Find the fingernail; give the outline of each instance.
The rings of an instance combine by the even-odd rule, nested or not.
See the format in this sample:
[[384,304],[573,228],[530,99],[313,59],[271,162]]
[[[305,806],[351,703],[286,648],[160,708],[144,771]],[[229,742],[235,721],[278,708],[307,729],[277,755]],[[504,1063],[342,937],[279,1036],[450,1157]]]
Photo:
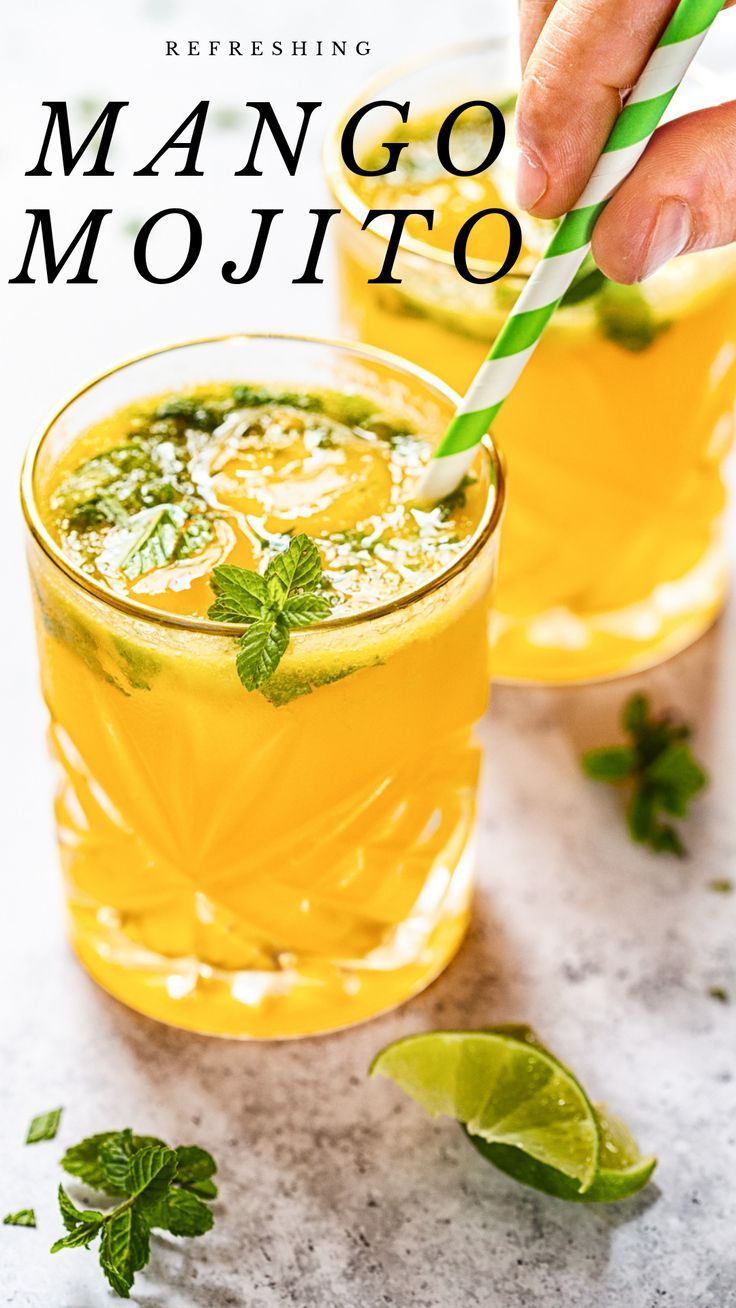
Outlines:
[[690,208],[682,200],[668,199],[661,204],[645,250],[641,276],[642,280],[648,277],[669,260],[682,252],[690,240],[692,228]]
[[546,171],[540,160],[528,150],[524,149],[520,151],[517,169],[516,185],[517,199],[521,208],[529,210],[541,199],[547,189],[548,179]]

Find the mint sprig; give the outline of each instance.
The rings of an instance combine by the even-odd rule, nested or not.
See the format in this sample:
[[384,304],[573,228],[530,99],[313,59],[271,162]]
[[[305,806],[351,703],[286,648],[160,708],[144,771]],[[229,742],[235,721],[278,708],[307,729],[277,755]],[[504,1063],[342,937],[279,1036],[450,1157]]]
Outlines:
[[195,1145],[171,1149],[155,1137],[137,1136],[127,1129],[89,1137],[67,1151],[61,1162],[65,1170],[99,1192],[121,1200],[114,1208],[105,1210],[78,1208],[61,1185],[58,1190],[59,1207],[66,1234],[56,1241],[50,1251],[90,1246],[99,1236],[99,1263],[112,1289],[122,1298],[129,1298],[136,1274],[150,1261],[150,1232],[155,1229],[190,1237],[205,1234],[213,1225],[214,1217],[206,1200],[215,1199],[218,1190],[212,1178],[217,1169],[213,1157]]
[[316,545],[308,535],[300,534],[291,541],[287,549],[272,558],[263,574],[233,565],[221,565],[213,569],[211,584],[216,597],[207,614],[214,621],[247,625],[248,629],[241,637],[236,660],[238,676],[247,690],[254,691],[264,686],[277,668],[288,646],[291,629],[306,627],[331,615],[331,604],[320,588],[322,583],[322,565]]
[[652,712],[647,697],[636,693],[628,699],[623,708],[622,724],[632,743],[593,749],[584,754],[581,761],[583,772],[593,780],[629,786],[630,794],[627,809],[627,823],[632,840],[647,845],[656,852],[685,857],[686,849],[677,829],[661,816],[684,818],[688,816],[691,802],[708,784],[708,775],[694,757],[688,743],[692,733],[690,725],[675,721],[669,713],[657,715]]

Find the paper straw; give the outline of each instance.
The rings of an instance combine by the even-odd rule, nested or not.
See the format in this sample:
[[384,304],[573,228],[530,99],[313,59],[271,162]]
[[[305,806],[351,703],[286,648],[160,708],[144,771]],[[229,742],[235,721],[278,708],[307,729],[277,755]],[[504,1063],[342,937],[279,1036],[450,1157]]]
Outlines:
[[420,487],[421,498],[435,502],[454,491],[471,465],[476,449],[534,351],[547,324],[576,275],[590,247],[593,228],[605,205],[638,161],[725,0],[681,0],[614,125],[599,160],[575,208],[566,214],[541,259],[534,269],[428,465]]

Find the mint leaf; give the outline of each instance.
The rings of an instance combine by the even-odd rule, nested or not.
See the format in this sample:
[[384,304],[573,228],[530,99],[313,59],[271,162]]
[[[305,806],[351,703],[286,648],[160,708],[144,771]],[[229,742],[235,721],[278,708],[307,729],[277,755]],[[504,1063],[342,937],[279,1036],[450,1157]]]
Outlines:
[[10,1226],[31,1227],[36,1228],[36,1222],[35,1211],[32,1209],[24,1209],[13,1213],[7,1214],[3,1219],[3,1224]]
[[136,1151],[129,1160],[127,1172],[126,1192],[133,1197],[141,1197],[145,1191],[149,1198],[167,1188],[175,1173],[177,1163],[175,1151],[160,1145],[145,1147]]
[[100,1214],[100,1222],[93,1224],[79,1226],[67,1235],[54,1242],[50,1249],[51,1254],[62,1250],[83,1247],[87,1249],[99,1233],[102,1225],[104,1215]]
[[212,1228],[214,1219],[211,1209],[196,1195],[188,1190],[179,1188],[168,1190],[148,1211],[148,1220],[151,1227],[165,1230],[176,1236],[194,1237],[204,1234]]
[[308,593],[295,596],[284,603],[281,616],[290,628],[305,627],[330,616],[332,607],[328,599],[321,594]]
[[58,1252],[61,1248],[87,1247],[96,1236],[105,1216],[99,1211],[78,1209],[60,1184],[58,1190],[58,1201],[63,1223],[68,1234],[52,1244],[51,1252]]
[[441,521],[446,521],[457,511],[465,507],[466,501],[466,490],[477,481],[476,477],[466,474],[455,489],[436,503],[435,508],[440,513]]
[[289,407],[319,412],[324,409],[324,401],[320,396],[307,393],[274,391],[263,388],[243,384],[234,386],[232,394],[236,406],[251,407],[257,407],[265,405],[283,405]]
[[272,600],[283,603],[296,592],[314,588],[321,580],[321,562],[318,550],[312,538],[304,534],[300,534],[293,539],[286,550],[276,555],[270,562],[266,570],[265,577]]
[[102,1229],[100,1245],[100,1263],[111,1287],[120,1297],[129,1298],[136,1271],[143,1269],[150,1257],[150,1238],[148,1224],[139,1212],[133,1206],[117,1210],[106,1220]]
[[102,1174],[101,1188],[107,1193],[118,1194],[128,1194],[127,1185],[129,1164],[134,1150],[132,1131],[127,1129],[120,1132],[112,1133],[100,1143],[98,1159]]
[[[162,1145],[163,1142],[154,1137],[134,1135],[127,1129],[96,1134],[68,1149],[61,1159],[61,1166],[69,1173],[93,1188],[112,1194],[125,1193],[124,1182],[130,1155],[136,1149],[151,1145]],[[119,1174],[115,1169],[119,1165],[118,1155],[121,1150],[125,1153]],[[115,1180],[111,1179],[111,1169],[118,1182],[117,1189]]]
[[636,766],[636,755],[632,748],[625,746],[597,748],[587,752],[582,759],[583,770],[588,777],[595,780],[610,781],[622,780],[631,776]]
[[723,986],[713,985],[708,987],[707,994],[712,998],[723,1004],[728,1004],[730,1001],[730,997],[729,993]]
[[635,694],[629,698],[622,710],[622,725],[632,740],[630,745],[608,747],[589,751],[581,759],[583,771],[593,780],[629,784],[630,792],[626,813],[628,828],[632,840],[649,846],[653,851],[683,858],[686,850],[678,830],[662,816],[687,818],[692,800],[708,785],[707,773],[693,756],[688,741],[692,733],[688,724],[675,721],[669,713],[653,714],[646,696]]
[[130,518],[125,526],[111,538],[103,553],[103,558],[113,562],[129,580],[134,580],[140,576],[171,561],[176,553],[188,515],[181,505],[167,504],[141,510]]
[[214,1158],[205,1150],[197,1146],[181,1146],[176,1149],[177,1164],[175,1181],[177,1185],[185,1188],[205,1198],[214,1198],[217,1194],[217,1187],[211,1179],[216,1172],[217,1168]]
[[211,520],[203,514],[197,514],[188,520],[181,532],[175,554],[176,560],[185,559],[197,554],[214,539],[214,532]]
[[261,617],[264,608],[269,602],[269,594],[267,584],[263,576],[256,572],[232,565],[224,564],[213,568],[211,586],[217,598],[208,611],[208,616],[215,621],[238,623],[254,621]]
[[322,583],[322,568],[319,552],[313,540],[304,533],[291,540],[287,548],[271,559],[264,574],[232,565],[221,565],[213,570],[212,584],[216,599],[207,612],[212,620],[249,625],[240,640],[236,660],[236,670],[243,685],[250,691],[263,688],[275,672],[288,646],[290,629],[306,627],[331,615],[331,604],[319,588]]
[[78,1209],[60,1184],[58,1191],[58,1201],[63,1223],[67,1231],[74,1231],[78,1226],[94,1224],[102,1219],[102,1214],[94,1210],[84,1210]]
[[211,432],[219,425],[223,417],[223,413],[202,403],[195,398],[189,397],[173,396],[160,404],[154,414],[154,420],[181,420],[188,425],[202,431]]
[[582,263],[570,286],[563,296],[560,302],[560,307],[566,307],[581,303],[595,295],[610,283],[595,263],[592,254],[588,253]]
[[634,693],[628,698],[623,707],[621,715],[621,721],[625,731],[637,735],[646,728],[649,714],[649,702],[646,696],[641,693]]
[[270,617],[253,622],[241,638],[236,659],[236,666],[239,678],[244,686],[251,691],[259,688],[266,682],[276,669],[289,643],[289,630],[285,621],[279,617]]
[[707,774],[696,761],[687,745],[680,743],[675,743],[666,747],[650,764],[647,771],[648,784],[655,786],[659,794],[661,803],[667,812],[675,816],[682,817],[687,814],[689,803],[707,784]]
[[27,1144],[54,1139],[57,1133],[63,1109],[59,1107],[36,1116],[32,1119],[27,1132],[25,1142]]
[[643,289],[637,285],[623,285],[607,280],[595,302],[596,313],[601,331],[610,341],[631,352],[640,352],[649,347],[660,333],[668,327],[669,323],[657,320]]
[[346,664],[338,669],[323,669],[317,668],[307,674],[296,672],[283,673],[279,670],[261,689],[261,693],[274,707],[280,707],[296,699],[312,693],[321,687],[332,684],[367,667],[380,665],[382,661],[377,658],[368,663]]

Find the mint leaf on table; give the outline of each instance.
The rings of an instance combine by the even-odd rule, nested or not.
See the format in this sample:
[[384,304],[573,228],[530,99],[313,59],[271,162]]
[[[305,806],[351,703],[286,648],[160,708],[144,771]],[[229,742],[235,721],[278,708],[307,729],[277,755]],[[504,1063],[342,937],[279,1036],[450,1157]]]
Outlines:
[[59,1107],[36,1116],[31,1120],[24,1143],[29,1144],[54,1139],[57,1133],[63,1109]]
[[175,1179],[176,1185],[201,1197],[210,1199],[217,1196],[217,1188],[212,1178],[216,1171],[216,1164],[211,1154],[197,1146],[180,1146],[176,1149],[177,1159],[177,1167]]
[[709,997],[723,1004],[728,1004],[730,1001],[729,993],[723,986],[713,985],[708,988],[707,993]]
[[218,1191],[213,1179],[217,1167],[211,1155],[197,1146],[182,1146],[173,1150],[155,1137],[135,1135],[130,1129],[97,1134],[68,1149],[61,1162],[66,1171],[102,1193],[120,1200],[115,1207],[104,1211],[77,1208],[63,1187],[59,1186],[59,1207],[66,1234],[55,1242],[51,1251],[90,1246],[99,1235],[99,1263],[110,1285],[118,1296],[128,1298],[137,1273],[150,1259],[150,1238],[152,1230],[165,1230],[176,1236],[196,1236],[204,1234],[213,1226],[214,1216],[206,1200],[214,1199]]
[[120,1297],[129,1298],[136,1272],[142,1269],[150,1259],[150,1229],[144,1217],[133,1207],[121,1207],[104,1220],[101,1228],[99,1254],[101,1267],[112,1289]]
[[35,1211],[32,1209],[23,1209],[13,1213],[7,1214],[3,1219],[3,1225],[36,1228],[36,1222]]
[[612,746],[589,750],[581,759],[583,771],[592,780],[628,785],[630,792],[627,813],[629,833],[635,842],[645,844],[656,852],[684,857],[686,850],[677,828],[663,817],[687,818],[692,800],[708,785],[708,775],[693,755],[688,742],[692,733],[688,724],[677,722],[669,713],[653,714],[647,697],[636,693],[624,704],[621,722],[631,741],[630,745]]
[[285,550],[271,559],[264,574],[232,565],[221,565],[213,569],[211,584],[216,597],[207,614],[214,621],[247,625],[247,631],[241,636],[236,659],[236,668],[242,684],[250,691],[261,689],[275,672],[288,646],[291,629],[304,627],[328,617],[331,612],[331,603],[322,592],[322,564],[317,547],[309,536],[302,533],[293,539]]

